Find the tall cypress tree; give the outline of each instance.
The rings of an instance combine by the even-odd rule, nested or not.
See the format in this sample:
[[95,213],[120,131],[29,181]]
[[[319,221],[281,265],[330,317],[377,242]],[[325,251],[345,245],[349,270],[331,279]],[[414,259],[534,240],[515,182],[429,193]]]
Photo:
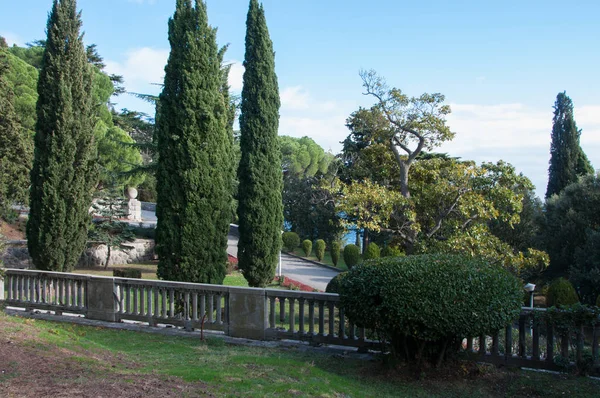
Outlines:
[[29,136],[21,124],[15,108],[14,100],[15,96],[7,77],[9,69],[8,54],[6,49],[2,47],[2,40],[0,40],[0,218],[10,212],[10,206],[14,203],[23,203],[27,201],[28,195],[26,188],[29,184],[28,174],[30,169],[29,160],[32,154]]
[[47,38],[38,83],[37,121],[36,126],[34,163],[31,171],[30,212],[27,230],[28,247],[35,266],[39,269],[58,271],[68,271],[74,267],[85,247],[90,220],[89,211],[97,175],[95,166],[96,150],[93,133],[94,113],[92,102],[92,70],[87,61],[86,53],[80,33],[81,23],[81,14],[77,12],[76,0],[54,0],[47,24]]
[[269,35],[263,8],[256,0],[251,0],[247,20],[246,46],[240,119],[241,141],[241,159],[238,170],[239,186],[238,196],[239,234],[238,250],[239,266],[251,286],[264,287],[274,276],[281,244],[281,232],[283,225],[282,191],[283,185],[280,150],[277,137],[278,133],[280,103],[277,79],[275,71],[273,46]]
[[574,117],[572,100],[563,92],[558,94],[554,107],[553,129],[551,136],[551,154],[549,170],[549,177],[546,194],[546,198],[559,193],[568,185],[577,181],[578,177],[589,174],[593,174],[594,171],[587,157],[580,146],[580,138],[581,130],[578,130]]
[[194,7],[191,0],[177,0],[174,16],[169,20],[169,39],[171,50],[165,72],[164,86],[158,102],[156,140],[158,147],[157,190],[157,215],[156,250],[159,256],[158,276],[163,279],[192,282],[221,284],[225,276],[227,256],[226,252],[229,223],[231,219],[231,176],[230,167],[231,141],[227,134],[227,108],[222,90],[222,72],[220,66],[220,56],[216,42],[216,30],[209,26],[204,2],[196,1]]

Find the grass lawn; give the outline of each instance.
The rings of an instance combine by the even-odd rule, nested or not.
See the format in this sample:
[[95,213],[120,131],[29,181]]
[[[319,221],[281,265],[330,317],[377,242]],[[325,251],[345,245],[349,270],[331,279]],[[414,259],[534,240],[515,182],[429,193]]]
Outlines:
[[60,393],[64,396],[151,396],[329,397],[559,397],[567,395],[571,398],[596,396],[600,383],[591,379],[517,371],[505,371],[486,366],[458,364],[442,371],[420,373],[419,378],[405,370],[390,371],[378,361],[352,359],[344,355],[303,352],[293,348],[281,349],[233,346],[214,336],[203,342],[196,338],[172,337],[11,317],[0,312],[0,341],[3,359],[0,363],[0,396],[51,396]]

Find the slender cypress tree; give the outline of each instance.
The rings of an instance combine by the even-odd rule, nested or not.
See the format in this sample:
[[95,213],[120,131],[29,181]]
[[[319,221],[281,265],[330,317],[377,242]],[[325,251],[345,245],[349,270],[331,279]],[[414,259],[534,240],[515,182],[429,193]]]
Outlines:
[[32,151],[29,144],[30,140],[25,129],[21,125],[14,104],[15,95],[7,78],[9,67],[7,50],[2,47],[2,40],[0,40],[0,218],[10,212],[10,206],[14,203],[27,203],[28,195],[27,188],[29,184],[28,174],[30,169],[29,159],[31,159]]
[[33,167],[31,171],[30,212],[27,230],[28,248],[36,268],[57,271],[69,271],[74,267],[85,247],[90,220],[89,211],[97,175],[95,164],[96,150],[93,133],[94,113],[92,102],[92,70],[87,61],[86,53],[80,33],[81,23],[81,14],[77,12],[76,0],[54,0],[47,24],[47,37],[38,84],[37,118]]
[[564,92],[558,94],[554,107],[554,112],[551,148],[550,150],[551,154],[549,170],[549,177],[546,194],[546,198],[559,193],[568,185],[577,181],[578,177],[589,174],[593,174],[594,171],[587,157],[580,146],[580,138],[581,130],[578,130],[574,118],[572,101]]
[[278,132],[280,103],[277,79],[275,71],[273,46],[269,35],[263,8],[256,0],[251,0],[247,20],[246,46],[240,119],[241,141],[241,159],[238,170],[239,186],[238,196],[239,234],[238,250],[239,266],[251,286],[263,287],[273,279],[281,245],[281,232],[283,225],[283,214],[282,197],[283,181],[281,165],[281,154],[277,138]]
[[222,75],[219,52],[216,42],[216,30],[209,26],[204,2],[196,1],[194,7],[191,0],[177,0],[174,16],[169,20],[169,38],[171,50],[165,72],[164,86],[158,102],[156,141],[158,145],[157,192],[157,214],[158,220],[156,238],[159,259],[158,276],[163,279],[203,283],[221,284],[225,276],[227,256],[226,252],[229,223],[231,219],[231,176],[230,167],[231,141],[227,134],[227,109],[222,90]]

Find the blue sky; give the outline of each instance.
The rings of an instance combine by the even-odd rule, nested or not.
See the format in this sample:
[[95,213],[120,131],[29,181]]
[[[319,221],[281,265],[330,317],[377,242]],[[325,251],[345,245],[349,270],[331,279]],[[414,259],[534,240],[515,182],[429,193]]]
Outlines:
[[[543,196],[546,185],[553,103],[557,93],[564,90],[574,100],[578,125],[582,130],[582,146],[596,168],[600,168],[600,78],[598,74],[600,26],[596,21],[600,11],[600,2],[581,0],[571,2],[547,0],[508,1],[430,1],[426,2],[379,0],[366,1],[350,0],[265,0],[264,5],[274,46],[282,101],[280,134],[311,137],[326,149],[338,152],[347,133],[344,122],[352,111],[373,102],[363,95],[358,71],[362,68],[376,70],[395,86],[412,96],[427,92],[442,92],[454,110],[448,122],[457,135],[453,142],[445,144],[440,150],[480,162],[503,159],[514,165],[535,183],[538,195]],[[82,10],[86,44],[96,43],[111,72],[124,75],[128,90],[156,94],[159,88],[150,83],[160,83],[168,51],[167,20],[173,13],[175,0],[79,0],[78,5]],[[219,44],[230,44],[227,59],[234,63],[231,86],[239,92],[241,83],[247,0],[207,0],[209,21],[218,28]],[[0,0],[0,35],[19,45],[45,36],[44,28],[52,0]],[[118,107],[153,112],[148,105],[127,95],[117,98]]]

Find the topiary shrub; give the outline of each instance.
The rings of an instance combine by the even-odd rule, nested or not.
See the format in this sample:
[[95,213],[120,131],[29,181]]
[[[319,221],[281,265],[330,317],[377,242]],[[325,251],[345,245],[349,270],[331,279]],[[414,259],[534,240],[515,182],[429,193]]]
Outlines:
[[463,337],[468,336],[490,335],[503,328],[519,316],[521,308],[522,292],[521,282],[506,270],[482,260],[456,255],[432,254],[378,259],[352,268],[340,281],[339,291],[342,307],[350,321],[358,326],[374,329],[381,339],[388,342],[393,360],[415,361],[419,364],[424,360],[435,362],[439,365],[448,354],[457,350]]
[[548,307],[552,307],[567,306],[578,303],[579,299],[576,292],[574,287],[569,281],[564,278],[558,278],[553,281],[550,285],[546,297],[546,302]]
[[312,241],[308,239],[307,239],[302,242],[302,247],[306,257],[307,257],[311,254],[312,250]]
[[399,248],[395,247],[387,246],[381,250],[381,257],[396,257],[403,256],[405,255],[403,251]]
[[336,267],[339,261],[341,247],[341,243],[339,241],[335,241],[331,243],[331,249],[330,251],[332,262]]
[[324,256],[326,247],[326,244],[324,240],[320,239],[318,239],[315,243],[315,254],[316,256],[319,261],[323,261]]
[[284,232],[282,235],[282,239],[283,247],[289,252],[293,252],[295,248],[299,246],[300,243],[300,239],[297,233],[293,232]]
[[346,266],[350,269],[354,266],[359,263],[360,259],[360,251],[359,247],[353,244],[348,244],[350,245],[346,245],[344,249],[343,256]]
[[366,250],[363,254],[363,260],[367,260],[376,259],[380,258],[380,249],[379,247],[376,243],[372,242],[373,243],[369,243]]
[[121,269],[117,268],[118,269],[113,269],[113,277],[130,278],[141,279],[142,277],[142,273],[140,269],[122,268]]
[[327,284],[325,292],[328,293],[339,293],[339,290],[340,282],[344,277],[346,274],[346,272],[341,272],[343,273],[340,273],[330,280],[331,281]]

